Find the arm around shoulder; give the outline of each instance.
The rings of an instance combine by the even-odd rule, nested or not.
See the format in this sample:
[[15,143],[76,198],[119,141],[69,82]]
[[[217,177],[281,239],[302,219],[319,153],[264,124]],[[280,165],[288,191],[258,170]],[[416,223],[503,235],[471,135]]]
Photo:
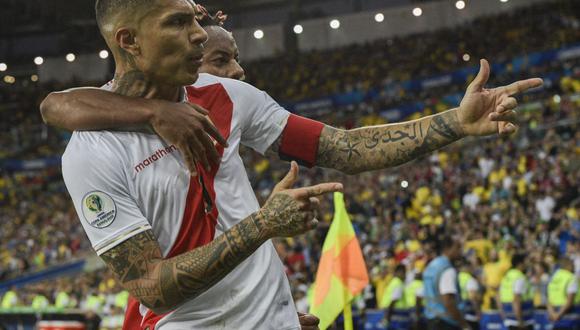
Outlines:
[[83,87],[50,93],[43,101],[40,106],[40,111],[44,122],[49,125],[66,129],[70,131],[81,130],[96,130],[121,127],[125,126],[148,125],[154,116],[153,107],[155,101],[141,98],[125,96],[102,89],[91,87]]

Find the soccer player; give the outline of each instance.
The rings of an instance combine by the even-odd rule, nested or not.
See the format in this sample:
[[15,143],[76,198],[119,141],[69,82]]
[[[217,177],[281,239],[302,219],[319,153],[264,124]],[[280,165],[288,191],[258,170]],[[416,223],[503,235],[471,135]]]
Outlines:
[[[197,166],[197,176],[191,177],[174,145],[168,145],[145,127],[137,128],[134,132],[102,131],[75,132],[63,156],[63,176],[82,224],[94,248],[124,286],[141,303],[138,310],[130,309],[125,329],[209,329],[213,328],[282,329],[298,329],[299,323],[281,263],[269,238],[298,235],[317,225],[314,215],[320,194],[341,190],[341,184],[332,183],[299,189],[290,189],[298,174],[297,164],[293,163],[289,174],[275,189],[270,199],[260,208],[246,177],[238,175],[244,169],[236,147],[240,141],[258,150],[265,150],[280,133],[287,113],[263,93],[242,82],[209,76],[198,77],[202,47],[208,36],[196,21],[196,8],[188,1],[142,1],[100,0],[96,5],[99,26],[114,55],[116,63],[116,79],[108,88],[117,94],[139,98],[148,97],[176,101],[180,99],[199,103],[210,110],[209,116],[219,131],[233,146],[227,149],[217,148],[223,162],[209,168]],[[273,116],[274,122],[264,121],[264,115]]]
[[[515,108],[517,103],[512,95],[541,85],[541,79],[531,79],[517,82],[508,86],[491,89],[483,88],[489,75],[489,64],[482,60],[482,67],[477,77],[470,85],[460,107],[436,115],[405,123],[369,127],[348,131],[336,129],[286,112],[265,94],[243,83],[202,74],[194,85],[186,90],[193,96],[188,99],[208,109],[211,120],[228,141],[230,147],[224,150],[221,144],[214,147],[221,152],[227,152],[229,157],[222,155],[221,162],[213,165],[219,172],[214,181],[217,191],[216,204],[220,210],[218,224],[225,222],[234,211],[247,214],[259,209],[257,205],[242,209],[237,197],[247,199],[248,195],[227,194],[229,189],[234,189],[239,184],[250,187],[240,160],[235,168],[231,164],[237,156],[237,145],[242,142],[263,153],[270,150],[284,159],[295,159],[306,165],[335,168],[347,173],[355,173],[402,164],[468,135],[485,135],[514,132],[517,128]],[[115,9],[115,18],[128,16],[124,7],[133,6],[130,11],[143,14],[148,23],[157,28],[153,32],[147,24],[138,24],[132,28],[124,27],[125,22],[110,24],[108,41],[115,57],[130,58],[133,79],[126,83],[126,75],[117,64],[116,86],[126,87],[122,91],[139,91],[140,87],[146,87],[154,81],[171,77],[176,81],[180,73],[176,68],[161,73],[158,64],[175,57],[171,49],[174,43],[171,38],[184,38],[181,34],[171,31],[172,24],[178,26],[182,34],[193,33],[196,22],[190,21],[185,9],[189,2],[182,0],[133,1]],[[56,107],[69,109],[72,118],[108,118],[111,126],[146,125],[160,121],[171,123],[176,139],[191,131],[187,124],[193,122],[197,132],[203,133],[202,116],[183,103],[144,99],[130,96],[160,97],[143,92],[128,95],[116,89],[114,93],[96,89],[80,89],[51,94],[42,105],[43,110]],[[250,314],[254,317],[237,323],[253,328],[279,328],[271,323],[258,323],[253,320],[280,319],[265,309],[253,314],[252,299],[265,306],[275,305],[275,298],[265,292],[287,290],[265,284],[248,288],[239,295],[240,304],[221,306],[219,319],[228,324],[239,314]],[[188,301],[188,305],[197,308],[189,314],[190,322],[208,325],[217,318],[203,319],[209,313],[195,312],[203,310],[206,301],[197,298]],[[234,271],[263,272],[272,258],[253,257],[251,262],[244,263]],[[179,150],[194,149],[199,154],[211,154],[213,145],[196,141],[184,141]],[[182,19],[164,23],[171,14],[173,6],[182,7]],[[233,289],[220,285],[206,292],[222,296]],[[144,75],[153,68],[147,65],[149,59],[155,59],[157,75]],[[166,9],[165,13],[158,13],[161,9],[145,10],[151,2]],[[270,269],[268,273],[274,277],[284,277],[283,273]],[[183,319],[188,318],[175,312],[168,319]],[[149,166],[152,162],[147,157],[141,167]],[[277,137],[265,136],[265,132],[276,132]],[[195,168],[198,172],[208,166],[204,164]],[[201,139],[205,138],[205,134],[194,134]],[[199,56],[188,59],[195,63]],[[194,122],[187,118],[198,117]],[[228,285],[238,285],[232,281]]]

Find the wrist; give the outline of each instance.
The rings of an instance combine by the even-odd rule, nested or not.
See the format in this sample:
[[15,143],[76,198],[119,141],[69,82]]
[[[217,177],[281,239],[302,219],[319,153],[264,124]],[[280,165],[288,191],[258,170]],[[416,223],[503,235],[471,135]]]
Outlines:
[[454,118],[454,121],[456,124],[455,130],[457,135],[461,138],[463,138],[467,136],[461,122],[459,113],[461,110],[461,108],[460,107],[450,110],[450,113],[451,111]]
[[250,216],[251,221],[254,225],[259,234],[260,237],[264,238],[264,240],[267,240],[273,238],[273,234],[270,229],[270,228],[271,227],[266,224],[268,223],[266,214],[261,208],[260,210],[254,213]]
[[150,99],[142,99],[142,105],[140,108],[145,119],[146,123],[154,127],[157,123],[159,118],[160,113],[159,109],[161,108],[160,102],[164,102],[160,100]]

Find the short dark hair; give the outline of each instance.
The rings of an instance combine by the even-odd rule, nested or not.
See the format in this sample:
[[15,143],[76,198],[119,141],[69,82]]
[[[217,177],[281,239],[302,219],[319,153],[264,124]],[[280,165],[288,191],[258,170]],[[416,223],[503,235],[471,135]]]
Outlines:
[[448,234],[444,234],[440,239],[439,244],[441,251],[442,252],[449,250],[449,249],[454,247],[457,242],[456,238],[453,236],[447,233]]
[[516,253],[512,258],[512,262],[511,260],[512,266],[512,267],[516,267],[520,265],[525,261],[526,257],[526,255],[522,253]]
[[404,265],[400,264],[398,264],[395,268],[395,273],[404,272],[406,271],[406,269]]
[[135,12],[139,9],[145,5],[149,5],[155,0],[97,0],[95,4],[95,8],[96,20],[99,27],[102,32],[103,25],[107,23],[113,14],[116,14],[120,12]]
[[560,267],[568,267],[566,266],[574,267],[574,265],[573,261],[569,258],[565,256],[564,256],[560,258],[559,263]]

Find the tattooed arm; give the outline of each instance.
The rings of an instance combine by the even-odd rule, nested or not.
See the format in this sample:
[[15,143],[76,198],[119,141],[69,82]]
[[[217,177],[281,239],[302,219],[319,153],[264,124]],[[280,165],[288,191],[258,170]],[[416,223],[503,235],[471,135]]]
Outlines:
[[414,121],[396,124],[366,127],[352,130],[341,130],[326,125],[320,137],[317,159],[317,166],[333,168],[349,174],[354,174],[366,171],[380,169],[399,165],[460,139],[464,135],[457,119],[457,108],[437,115],[427,117]]
[[341,190],[342,186],[333,182],[297,189],[288,189],[295,180],[298,168],[293,163],[291,172],[276,188],[272,196],[261,210],[251,215],[208,244],[172,258],[163,259],[159,245],[151,231],[146,231],[131,238],[101,255],[102,258],[116,276],[125,289],[143,304],[157,314],[162,314],[177,307],[186,301],[196,297],[211,287],[249,256],[268,239],[275,237],[288,237],[304,233],[317,225],[317,221],[314,217],[314,211],[318,203],[315,196]]
[[[355,174],[365,171],[381,169],[402,164],[445,146],[465,136],[477,136],[514,133],[518,127],[518,119],[515,110],[517,102],[513,95],[542,85],[542,79],[534,78],[515,82],[509,85],[490,89],[484,88],[490,73],[489,63],[482,59],[480,71],[475,79],[468,87],[465,95],[459,107],[431,116],[412,121],[387,125],[366,127],[352,130],[343,130],[325,126],[320,135],[315,164],[322,167],[334,168],[349,174]],[[279,144],[271,149],[276,150]]]
[[259,214],[253,214],[208,244],[172,258],[163,259],[159,245],[151,230],[141,233],[106,252],[101,257],[113,272],[124,288],[144,305],[157,314],[162,314],[176,308],[187,300],[194,298],[208,289],[222,278],[244,260],[269,238],[263,228],[265,219]]

